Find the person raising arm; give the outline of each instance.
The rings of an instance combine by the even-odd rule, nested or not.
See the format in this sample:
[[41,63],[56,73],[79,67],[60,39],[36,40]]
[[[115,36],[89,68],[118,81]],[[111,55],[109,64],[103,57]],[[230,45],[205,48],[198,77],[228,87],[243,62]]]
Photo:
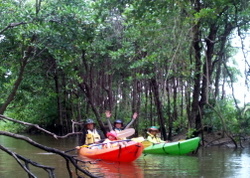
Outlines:
[[110,118],[112,114],[111,113],[110,111],[106,111],[106,113],[105,111],[106,117],[108,121],[109,128],[110,130],[114,130],[117,134],[118,133],[123,130],[129,128],[137,118],[138,114],[135,112],[132,117],[132,119],[125,127],[124,129],[124,124],[122,120],[120,119],[115,120],[114,125],[113,123],[113,128],[110,122]]

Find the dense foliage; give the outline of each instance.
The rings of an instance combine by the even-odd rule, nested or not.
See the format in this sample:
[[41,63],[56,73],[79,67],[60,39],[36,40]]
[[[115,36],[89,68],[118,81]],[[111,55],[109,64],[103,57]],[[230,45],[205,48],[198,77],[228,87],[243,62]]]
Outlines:
[[[79,121],[84,120],[88,117],[95,118],[104,131],[104,110],[111,110],[115,118],[122,118],[125,122],[129,121],[133,112],[139,112],[139,118],[134,126],[141,135],[149,125],[161,125],[163,137],[170,140],[173,133],[188,130],[202,131],[205,125],[235,135],[249,134],[250,130],[244,126],[250,121],[246,103],[242,108],[234,97],[227,94],[225,89],[228,84],[232,89],[239,73],[237,69],[229,65],[234,59],[235,50],[230,43],[235,34],[243,38],[249,29],[250,11],[248,0],[210,0],[206,1],[194,0],[160,0],[156,1],[150,0],[123,1],[107,0],[88,1],[80,0],[22,0],[18,1],[10,0],[3,0],[0,4],[1,14],[0,30],[0,96],[0,114],[4,114],[17,119],[38,124],[47,128],[58,129],[63,132],[71,132],[71,119]],[[8,123],[0,123],[0,129],[8,129]]]

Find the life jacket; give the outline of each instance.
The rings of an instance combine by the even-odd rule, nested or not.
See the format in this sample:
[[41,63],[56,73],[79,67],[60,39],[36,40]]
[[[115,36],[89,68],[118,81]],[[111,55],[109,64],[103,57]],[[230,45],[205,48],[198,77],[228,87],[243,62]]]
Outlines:
[[90,131],[92,130],[87,130],[86,138],[85,143],[86,144],[91,144],[97,142],[101,140],[100,136],[95,128],[94,130]]
[[161,140],[162,139],[157,136],[158,135],[155,136],[153,135],[148,132],[147,133],[148,135],[147,140],[148,140],[153,143],[159,143],[163,142],[165,141]]

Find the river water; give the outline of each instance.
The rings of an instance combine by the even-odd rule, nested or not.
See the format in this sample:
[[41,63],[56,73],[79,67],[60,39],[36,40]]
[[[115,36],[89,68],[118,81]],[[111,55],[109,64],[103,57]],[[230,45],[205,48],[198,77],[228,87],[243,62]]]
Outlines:
[[[214,147],[210,148],[200,148],[197,154],[193,155],[174,156],[164,155],[143,155],[138,159],[132,163],[112,163],[104,161],[97,161],[96,164],[87,164],[87,169],[94,174],[98,176],[114,178],[138,178],[169,177],[216,178],[248,178],[250,174],[250,150],[248,145],[248,148],[240,149],[235,150],[231,148]],[[0,145],[1,145],[31,160],[44,165],[50,166],[55,168],[55,173],[57,178],[68,178],[69,176],[66,170],[65,160],[60,156],[53,154],[44,152],[44,151],[34,147],[23,141],[4,136],[0,136]],[[29,176],[21,169],[20,164],[9,155],[1,150],[0,151],[0,178],[25,178]],[[44,145],[62,150],[68,150],[74,148],[78,143],[76,138],[70,138],[57,140],[49,136],[41,135],[27,135],[32,139],[37,142]],[[31,169],[38,178],[47,178],[48,174],[46,171],[29,166]],[[71,154],[77,154],[72,151]],[[74,169],[72,169],[73,174],[74,176]],[[85,161],[89,159],[83,158]]]

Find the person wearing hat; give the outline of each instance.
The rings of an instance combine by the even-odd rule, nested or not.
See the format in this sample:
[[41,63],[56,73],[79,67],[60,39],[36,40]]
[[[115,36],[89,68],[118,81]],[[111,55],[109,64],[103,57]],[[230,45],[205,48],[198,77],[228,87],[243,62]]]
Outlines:
[[159,129],[155,126],[151,126],[148,130],[147,134],[148,134],[147,140],[155,144],[160,143],[167,142],[162,140],[161,140],[160,136],[159,138],[157,134],[159,133]]
[[[116,142],[114,141],[121,140],[117,137],[117,133],[116,132],[112,130],[113,131],[108,132],[106,135],[107,137],[103,143],[105,143],[107,144],[104,144],[104,148],[108,148],[115,147],[119,145],[126,145],[122,142]],[[113,142],[112,144],[109,142]]]
[[114,131],[111,131],[106,134],[107,138],[103,143],[105,143],[113,141],[118,140],[117,135],[118,134]]
[[106,111],[105,114],[106,114],[106,118],[108,119],[110,130],[112,130],[116,131],[114,132],[118,133],[123,130],[129,128],[133,123],[137,117],[138,115],[136,112],[133,114],[132,119],[125,127],[124,129],[124,126],[123,121],[119,119],[115,120],[114,125],[113,123],[113,130],[112,128],[111,123],[110,125],[110,120],[109,120],[111,116],[112,115],[110,111]]
[[95,124],[96,126],[95,122],[91,119],[87,119],[84,125],[84,129],[81,141],[81,144],[85,144],[100,143],[102,139],[105,139],[105,137],[102,131],[97,129],[96,130]]

